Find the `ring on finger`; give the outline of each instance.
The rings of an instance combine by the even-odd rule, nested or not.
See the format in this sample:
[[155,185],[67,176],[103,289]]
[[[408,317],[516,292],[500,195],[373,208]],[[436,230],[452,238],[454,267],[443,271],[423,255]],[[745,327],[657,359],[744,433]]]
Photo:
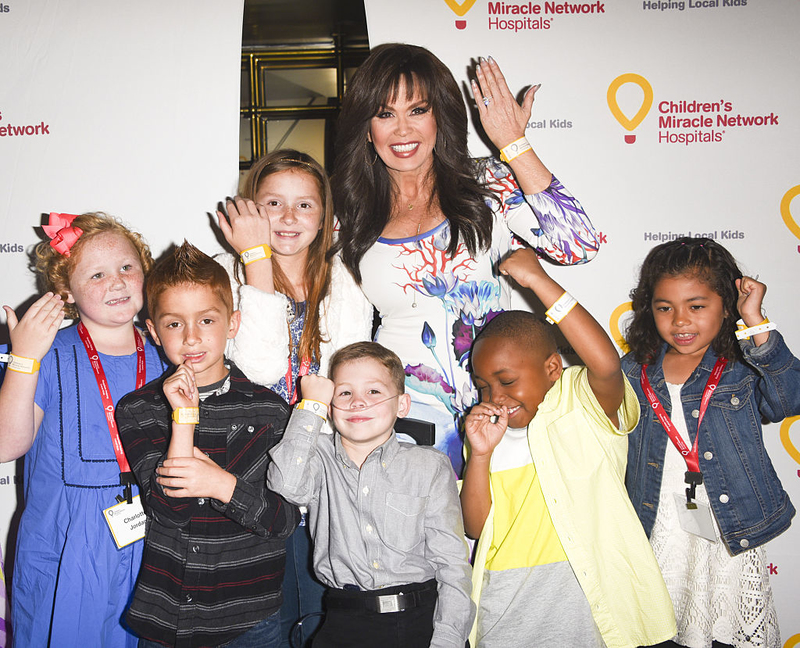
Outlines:
[[487,108],[491,102],[491,97],[487,97],[489,96],[483,98],[483,103]]

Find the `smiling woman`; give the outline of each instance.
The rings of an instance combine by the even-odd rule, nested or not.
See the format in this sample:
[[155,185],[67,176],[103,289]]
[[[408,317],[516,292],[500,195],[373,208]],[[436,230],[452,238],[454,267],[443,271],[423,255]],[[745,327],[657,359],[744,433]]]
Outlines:
[[411,417],[437,423],[436,446],[448,454],[457,473],[462,465],[462,444],[457,429],[459,419],[475,400],[468,369],[470,347],[477,332],[498,312],[510,307],[510,293],[497,277],[496,264],[520,239],[561,265],[588,262],[599,248],[595,231],[577,200],[550,173],[524,137],[538,85],[528,90],[521,105],[514,99],[496,61],[480,59],[472,86],[483,129],[500,152],[502,159],[472,160],[467,152],[467,113],[459,87],[447,67],[427,49],[406,44],[386,44],[375,48],[350,81],[339,121],[336,166],[333,178],[334,200],[341,227],[337,245],[343,260],[383,318],[375,340],[397,353],[405,365],[406,387],[412,398]]

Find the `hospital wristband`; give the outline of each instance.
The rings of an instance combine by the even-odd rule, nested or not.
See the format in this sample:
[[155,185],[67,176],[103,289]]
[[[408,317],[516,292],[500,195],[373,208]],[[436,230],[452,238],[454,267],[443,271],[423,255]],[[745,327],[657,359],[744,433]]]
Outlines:
[[40,362],[36,359],[19,356],[12,354],[0,354],[0,362],[8,362],[8,369],[19,373],[32,374],[40,370]]
[[559,324],[563,319],[578,303],[576,299],[565,291],[546,312],[545,314],[547,321],[551,324]]
[[504,163],[509,163],[520,155],[533,148],[525,136],[509,144],[500,151],[500,158]]
[[752,327],[746,327],[746,326],[742,319],[737,322],[737,327],[740,329],[736,331],[736,336],[738,340],[749,340],[751,336],[777,329],[777,324],[770,322],[766,316],[761,323]]
[[172,415],[172,419],[175,423],[184,425],[185,424],[199,424],[199,407],[178,407],[173,410]]
[[270,259],[272,256],[272,251],[269,245],[264,244],[241,251],[240,258],[244,265],[249,265],[249,264],[262,259]]
[[296,409],[301,410],[306,410],[311,412],[322,418],[323,420],[327,421],[327,414],[328,406],[324,403],[319,401],[308,399],[303,399],[296,405]]

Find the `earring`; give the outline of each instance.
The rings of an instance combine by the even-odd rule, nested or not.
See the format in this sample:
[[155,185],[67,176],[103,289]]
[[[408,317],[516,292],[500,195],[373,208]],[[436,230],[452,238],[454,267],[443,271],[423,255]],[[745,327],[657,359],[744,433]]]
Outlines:
[[[377,162],[378,156],[377,152],[375,149],[373,144],[372,148],[374,156],[374,158],[370,162],[368,151],[365,151],[366,158],[368,166],[375,166],[373,165]],[[366,143],[368,149],[371,143],[368,140]]]

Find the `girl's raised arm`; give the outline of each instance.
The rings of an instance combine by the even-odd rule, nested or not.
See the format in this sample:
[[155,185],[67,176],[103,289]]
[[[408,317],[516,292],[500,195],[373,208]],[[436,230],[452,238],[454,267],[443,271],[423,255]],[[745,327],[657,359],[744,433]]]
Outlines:
[[35,404],[34,399],[39,376],[39,364],[50,348],[64,316],[62,298],[58,295],[48,292],[34,303],[21,320],[17,320],[14,310],[7,306],[3,306],[7,316],[13,356],[34,361],[30,371],[7,370],[0,391],[0,462],[12,461],[24,455],[32,445],[43,417],[43,410]]

